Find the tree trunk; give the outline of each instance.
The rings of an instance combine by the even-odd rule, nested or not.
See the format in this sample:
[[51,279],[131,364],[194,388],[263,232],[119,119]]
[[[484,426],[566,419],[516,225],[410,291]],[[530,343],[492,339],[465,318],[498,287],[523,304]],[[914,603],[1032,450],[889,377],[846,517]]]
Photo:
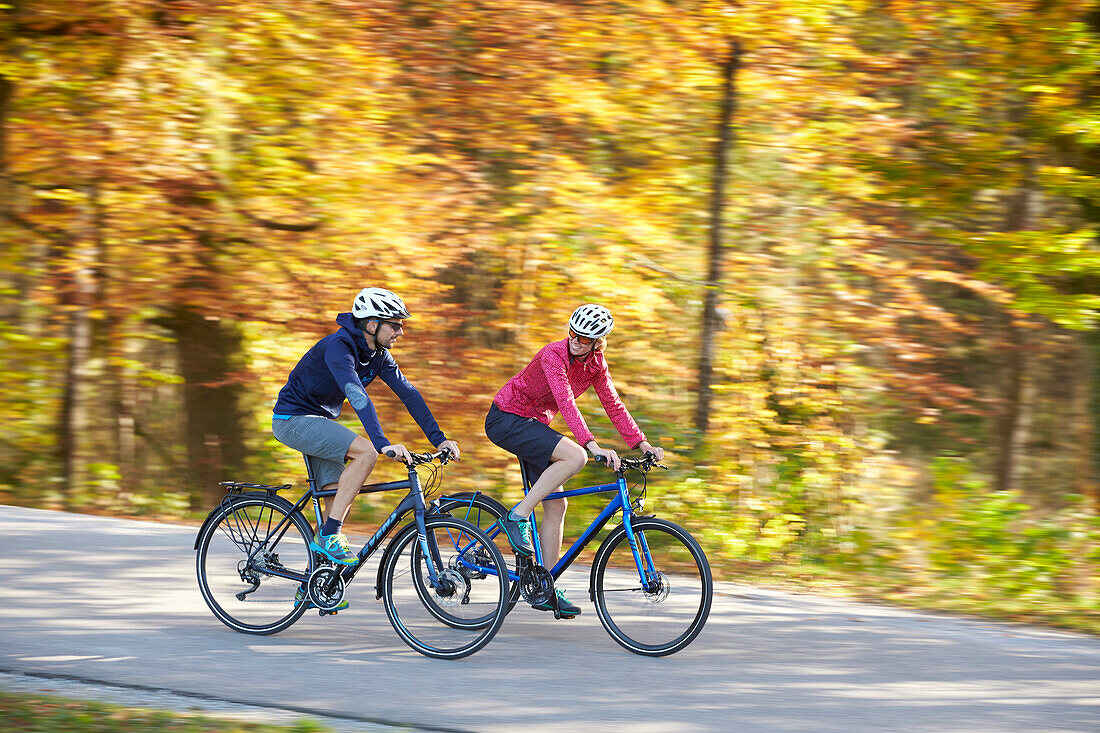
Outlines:
[[[0,225],[5,221],[5,216],[14,206],[14,188],[9,178],[10,172],[8,142],[8,120],[11,115],[15,89],[14,82],[0,74]],[[0,319],[20,322],[24,308],[22,304],[26,302],[26,279],[22,272],[22,268],[12,268],[16,271],[2,273],[2,277],[6,280],[10,277],[11,286],[17,293],[17,297],[4,299],[0,312]],[[5,236],[0,242],[6,250],[10,245]]]
[[248,480],[243,475],[245,453],[245,431],[242,405],[243,385],[235,370],[243,340],[237,329],[225,321],[207,319],[202,312],[180,306],[172,313],[167,325],[176,337],[180,373],[184,380],[184,401],[186,417],[187,476],[191,507],[198,510],[210,507],[222,494],[217,482],[228,480]]
[[[1026,324],[1022,328],[1013,314],[1007,313],[1007,355],[1006,376],[1001,397],[1002,410],[997,431],[997,468],[995,476],[997,491],[1024,490],[1025,461],[1031,437],[1032,412],[1035,407],[1032,347]],[[1032,229],[1038,215],[1039,192],[1036,180],[1037,160],[1025,154],[1023,180],[1015,196],[1010,200],[1006,217],[1006,230],[1021,231]]]
[[9,177],[7,121],[11,114],[12,104],[14,97],[15,85],[11,80],[0,74],[0,211],[6,211],[11,205],[13,193]]
[[75,307],[67,311],[68,359],[65,370],[62,406],[59,423],[59,451],[64,473],[64,484],[67,503],[74,503],[86,479],[84,439],[88,431],[87,419],[88,365],[92,344],[92,326],[90,312],[93,299],[94,283],[88,263],[89,254],[86,247],[78,245],[74,253],[76,261],[72,284],[66,300]]
[[1100,484],[1097,479],[1100,462],[1100,431],[1096,431],[1093,422],[1094,416],[1100,414],[1100,384],[1097,354],[1100,349],[1100,331],[1095,330],[1077,336],[1077,363],[1073,402],[1074,426],[1071,437],[1076,451],[1075,463],[1075,491],[1086,497],[1093,512],[1100,510]]
[[701,439],[708,431],[712,397],[713,368],[716,351],[716,339],[722,324],[718,311],[722,270],[724,207],[728,157],[735,143],[733,124],[737,106],[736,85],[742,51],[739,41],[731,39],[729,43],[729,54],[722,67],[723,83],[722,101],[718,125],[714,160],[712,198],[710,211],[708,252],[709,262],[702,322],[697,405],[693,424]]

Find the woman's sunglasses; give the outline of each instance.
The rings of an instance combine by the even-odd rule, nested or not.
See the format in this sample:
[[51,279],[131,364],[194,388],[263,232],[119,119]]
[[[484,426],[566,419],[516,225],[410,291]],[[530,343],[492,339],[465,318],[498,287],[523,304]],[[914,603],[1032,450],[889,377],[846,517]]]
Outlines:
[[591,345],[596,339],[579,335],[572,331],[570,331],[570,337],[575,340],[582,345]]

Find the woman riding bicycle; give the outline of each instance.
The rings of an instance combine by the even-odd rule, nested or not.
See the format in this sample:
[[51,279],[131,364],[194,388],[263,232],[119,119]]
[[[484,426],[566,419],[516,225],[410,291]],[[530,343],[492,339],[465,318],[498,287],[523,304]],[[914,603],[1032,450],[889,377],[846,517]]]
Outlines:
[[[530,515],[537,504],[544,504],[540,536],[543,566],[552,569],[560,555],[567,499],[542,500],[581,470],[587,461],[586,449],[596,457],[603,457],[611,469],[619,469],[619,457],[614,450],[600,448],[576,406],[575,397],[593,386],[605,411],[627,445],[663,457],[663,450],[650,444],[617,395],[603,352],[614,323],[611,312],[599,304],[584,304],[575,310],[569,320],[569,338],[545,345],[527,365],[497,392],[485,421],[485,432],[493,443],[521,458],[533,483],[525,498],[500,521],[514,550],[520,555],[532,556]],[[562,589],[556,589],[558,610],[566,619],[580,613],[580,609],[568,601]],[[550,420],[560,411],[576,442],[549,427]],[[553,610],[553,599],[533,607],[542,610]]]

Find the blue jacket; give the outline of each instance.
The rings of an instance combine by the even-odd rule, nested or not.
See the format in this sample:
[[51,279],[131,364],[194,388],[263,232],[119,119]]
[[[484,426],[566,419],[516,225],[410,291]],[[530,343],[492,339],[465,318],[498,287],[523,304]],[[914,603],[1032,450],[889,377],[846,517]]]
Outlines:
[[310,348],[290,373],[287,383],[280,391],[273,412],[277,415],[316,415],[337,419],[346,398],[352,406],[377,451],[390,444],[382,429],[375,409],[364,388],[377,377],[381,378],[400,399],[432,445],[437,446],[446,439],[419,391],[405,378],[391,354],[384,347],[372,352],[368,347],[363,332],[356,327],[352,313],[340,313],[336,320],[339,330],[323,338]]

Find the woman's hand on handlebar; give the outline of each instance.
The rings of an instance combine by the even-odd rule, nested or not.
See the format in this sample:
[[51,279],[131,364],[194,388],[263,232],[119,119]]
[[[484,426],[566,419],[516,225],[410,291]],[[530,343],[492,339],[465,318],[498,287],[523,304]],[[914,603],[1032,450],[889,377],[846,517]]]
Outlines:
[[620,469],[620,458],[614,450],[600,448],[599,446],[592,442],[589,449],[598,462],[602,456],[603,459],[612,470],[617,471]]
[[436,448],[439,451],[448,450],[451,454],[450,460],[459,460],[460,456],[460,451],[456,441],[448,439],[440,443]]
[[390,458],[395,461],[404,463],[408,465],[412,463],[412,457],[409,451],[401,444],[383,446],[380,453]]
[[642,451],[644,453],[648,453],[653,455],[657,461],[663,460],[664,452],[660,446],[653,446],[647,441],[643,441],[637,445],[637,449]]

